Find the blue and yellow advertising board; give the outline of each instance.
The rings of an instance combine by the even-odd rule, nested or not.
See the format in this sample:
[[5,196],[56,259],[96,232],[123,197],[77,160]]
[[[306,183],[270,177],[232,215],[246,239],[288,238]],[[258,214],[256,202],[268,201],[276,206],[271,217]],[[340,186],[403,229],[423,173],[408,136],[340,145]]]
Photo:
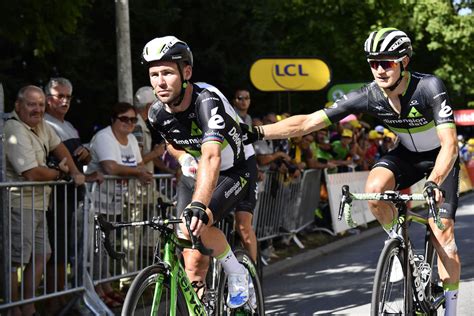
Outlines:
[[292,58],[263,58],[258,60],[251,66],[250,73],[250,78],[253,85],[258,89],[262,91],[314,91],[323,89],[329,84],[331,77],[331,73],[329,68],[326,63],[319,59],[311,58],[302,58],[298,59]]

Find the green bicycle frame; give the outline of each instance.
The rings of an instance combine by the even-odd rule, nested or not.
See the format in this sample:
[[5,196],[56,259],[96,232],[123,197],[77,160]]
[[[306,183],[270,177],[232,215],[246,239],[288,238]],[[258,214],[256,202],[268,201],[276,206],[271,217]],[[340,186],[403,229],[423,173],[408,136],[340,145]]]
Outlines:
[[[177,311],[178,286],[180,287],[184,296],[187,306],[188,311],[190,316],[203,316],[207,315],[205,308],[199,299],[190,282],[181,263],[176,256],[176,245],[183,247],[185,246],[190,247],[190,241],[178,238],[175,234],[164,234],[164,243],[163,260],[158,263],[158,265],[163,265],[170,274],[170,296],[171,300],[170,305],[170,315],[175,316]],[[152,309],[152,315],[157,315],[163,288],[164,277],[161,274],[158,278],[154,293]]]

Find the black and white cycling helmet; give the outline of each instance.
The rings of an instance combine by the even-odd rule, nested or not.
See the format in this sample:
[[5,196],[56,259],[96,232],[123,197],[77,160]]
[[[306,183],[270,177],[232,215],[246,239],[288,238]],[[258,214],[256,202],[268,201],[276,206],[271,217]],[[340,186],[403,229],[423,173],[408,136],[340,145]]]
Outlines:
[[367,59],[374,59],[382,57],[389,57],[400,58],[406,55],[410,57],[412,56],[412,48],[411,41],[405,33],[395,28],[384,28],[371,33],[365,42],[364,48]]
[[184,62],[193,67],[193,56],[191,51],[188,45],[174,36],[165,36],[156,38],[148,42],[144,47],[142,55],[142,59],[144,63],[149,63],[155,61],[163,61]]

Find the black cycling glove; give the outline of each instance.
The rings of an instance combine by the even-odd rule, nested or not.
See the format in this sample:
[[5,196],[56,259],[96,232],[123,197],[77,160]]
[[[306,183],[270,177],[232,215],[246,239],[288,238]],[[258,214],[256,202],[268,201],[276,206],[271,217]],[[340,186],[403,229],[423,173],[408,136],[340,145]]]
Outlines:
[[206,210],[206,206],[202,203],[201,202],[193,201],[185,208],[183,214],[186,219],[190,221],[191,221],[192,217],[197,217],[199,221],[200,220],[205,224],[207,225],[209,221],[209,217],[205,211]]
[[428,198],[430,195],[434,197],[434,189],[438,189],[444,197],[444,193],[435,182],[431,181],[428,181],[424,183],[423,194],[425,198]]
[[263,130],[260,126],[256,126],[253,128],[247,124],[241,123],[240,122],[240,126],[242,131],[243,141],[245,145],[248,145],[253,143],[264,138],[264,134]]

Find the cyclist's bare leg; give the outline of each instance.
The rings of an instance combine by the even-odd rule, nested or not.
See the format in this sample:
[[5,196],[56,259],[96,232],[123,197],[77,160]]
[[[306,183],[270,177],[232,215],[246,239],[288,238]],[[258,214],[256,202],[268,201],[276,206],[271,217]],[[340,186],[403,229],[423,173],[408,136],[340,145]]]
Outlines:
[[[209,264],[210,257],[201,254],[198,250],[188,249],[184,249],[182,254],[184,259],[185,269],[187,275],[191,282],[198,282],[199,285],[204,285]],[[199,297],[202,297],[204,290],[197,292]]]
[[454,234],[454,220],[442,218],[442,221],[446,228],[442,231],[437,228],[432,218],[430,218],[430,223],[434,236],[433,243],[439,256],[438,267],[439,275],[444,284],[457,284],[460,279],[460,259],[457,250]]
[[[392,171],[388,169],[381,167],[376,167],[370,171],[366,184],[365,191],[368,193],[379,193],[383,192],[387,190],[393,190],[396,184],[394,175]],[[376,218],[379,222],[384,228],[391,227],[397,215],[397,211],[393,204],[381,201],[369,201],[368,203],[371,211]]]
[[241,238],[245,248],[249,253],[252,259],[256,263],[257,255],[257,239],[254,231],[252,226],[252,222],[253,216],[251,213],[244,211],[236,211],[235,216],[236,224],[236,228]]
[[[205,247],[209,248],[213,250],[212,256],[217,257],[227,252],[230,247],[223,232],[219,229],[213,226],[213,216],[211,211],[207,208],[206,212],[209,218],[209,223],[200,229],[200,237]],[[207,265],[204,269],[204,263],[200,262],[206,256],[196,255],[194,251],[188,258],[185,258],[185,265],[190,267],[191,271],[188,275],[191,281],[203,281],[207,272]],[[182,232],[184,233],[185,237],[189,239],[189,234],[183,222],[180,226]],[[204,259],[208,265],[208,259]],[[186,271],[188,271],[188,267],[186,267]]]

